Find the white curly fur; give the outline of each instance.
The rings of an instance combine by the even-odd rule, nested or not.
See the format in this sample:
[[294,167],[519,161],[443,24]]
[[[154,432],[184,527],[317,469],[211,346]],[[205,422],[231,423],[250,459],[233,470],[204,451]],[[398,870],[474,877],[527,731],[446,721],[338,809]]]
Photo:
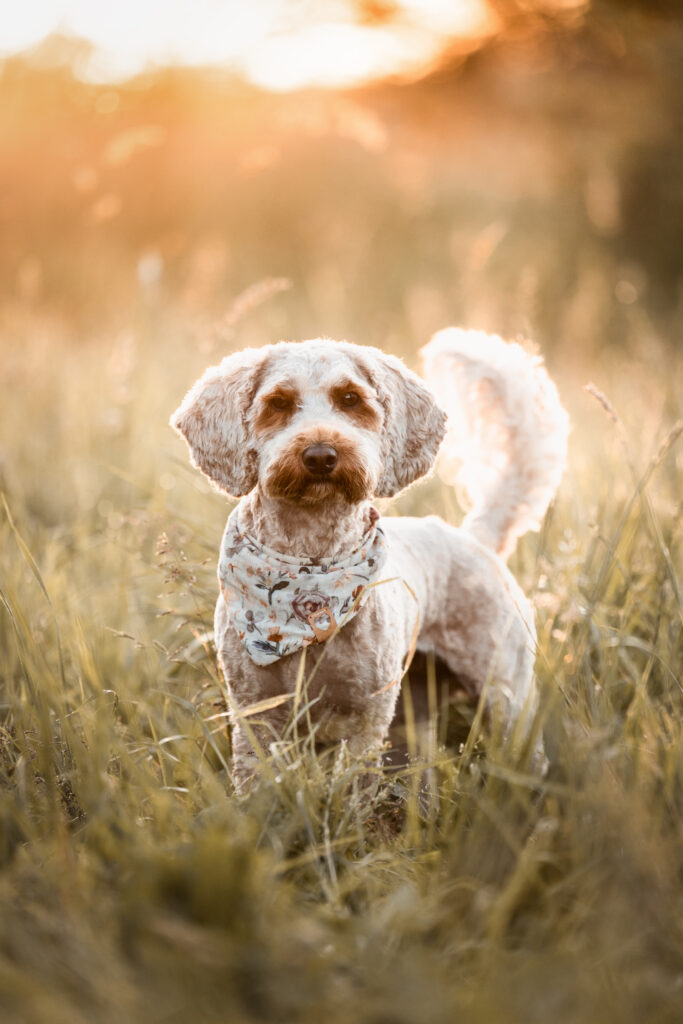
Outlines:
[[[435,518],[383,517],[382,524],[390,548],[383,583],[373,588],[357,615],[331,639],[307,649],[312,726],[319,743],[347,740],[352,751],[363,753],[377,749],[385,739],[394,714],[401,671],[411,647],[417,614],[419,618],[418,649],[434,652],[475,696],[488,686],[489,705],[501,709],[510,725],[534,711],[536,700],[533,672],[535,636],[531,607],[498,554],[507,554],[520,533],[538,524],[559,481],[564,462],[568,419],[540,362],[519,347],[486,335],[452,330],[439,333],[423,351],[428,378],[455,426],[448,440],[475,506],[460,530]],[[429,388],[397,359],[373,348],[317,339],[296,344],[284,343],[234,354],[206,372],[191,390],[170,422],[189,444],[192,461],[223,491],[243,498],[231,515],[231,524],[263,545],[304,561],[342,559],[355,548],[376,516],[370,499],[395,494],[431,470],[445,432],[445,416]],[[300,658],[292,654],[264,667],[254,664],[229,621],[226,602],[219,596],[215,619],[216,650],[231,696],[235,780],[240,784],[252,774],[254,761],[253,739],[266,750],[285,728],[291,705],[287,700],[265,711],[245,729],[240,712],[262,700],[295,693]],[[339,461],[325,478],[311,474],[301,456],[310,445],[333,445]]]
[[556,388],[543,367],[542,359],[519,345],[479,331],[451,328],[439,331],[421,353],[426,378],[449,418],[449,429],[443,452],[455,481],[463,487],[472,506],[462,526],[506,559],[523,533],[538,528],[561,479],[566,462],[569,417],[560,402]]

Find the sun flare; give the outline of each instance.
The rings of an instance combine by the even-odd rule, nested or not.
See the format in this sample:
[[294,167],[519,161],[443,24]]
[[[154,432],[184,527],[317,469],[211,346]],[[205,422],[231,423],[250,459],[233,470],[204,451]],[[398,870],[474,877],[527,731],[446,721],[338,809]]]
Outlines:
[[227,66],[263,88],[282,91],[309,86],[337,87],[352,85],[380,76],[411,73],[431,64],[447,40],[460,41],[465,49],[495,31],[496,19],[483,0],[406,0],[381,6],[382,16],[370,17],[370,9],[346,0],[294,3],[289,0],[259,0],[247,4],[239,0],[198,0],[190,6],[185,0],[149,0],[142,4],[126,0],[114,5],[93,4],[90,0],[39,0],[29,5],[17,7],[0,31],[0,56],[33,48],[52,33],[83,38],[93,49],[78,61],[79,76],[96,81],[119,80],[153,67],[170,64]]

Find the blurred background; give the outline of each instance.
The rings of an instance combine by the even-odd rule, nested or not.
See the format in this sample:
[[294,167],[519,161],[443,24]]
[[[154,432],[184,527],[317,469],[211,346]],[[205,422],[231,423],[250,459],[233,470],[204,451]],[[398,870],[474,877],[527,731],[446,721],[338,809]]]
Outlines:
[[[190,1020],[511,1024],[558,1020],[572,1024],[678,1024],[683,1018],[681,609],[682,471],[683,346],[683,17],[679,0],[28,0],[0,5],[0,1017],[4,1024]],[[552,772],[543,790],[463,705],[440,733],[451,751],[438,763],[440,800],[427,813],[412,777],[380,807],[348,799],[353,776],[299,758],[244,802],[225,798],[230,791],[224,694],[211,643],[216,554],[228,504],[193,468],[168,418],[205,367],[244,345],[328,335],[397,352],[413,367],[432,332],[452,323],[536,342],[572,418],[569,469],[541,533],[523,538],[510,565],[536,608],[542,712]],[[461,517],[454,492],[434,475],[390,504],[385,511]]]
[[[590,448],[605,412],[580,387],[593,377],[637,439],[650,441],[679,414],[683,265],[683,19],[674,0],[280,0],[120,3],[109,9],[80,0],[36,0],[3,14],[0,26],[0,318],[4,419],[0,451],[4,488],[16,491],[45,522],[60,522],[74,507],[94,509],[107,487],[94,463],[108,461],[173,490],[179,448],[166,426],[169,413],[203,367],[234,347],[323,334],[379,346],[415,362],[417,350],[435,330],[451,323],[534,340],[542,350],[574,416],[577,459],[583,422]],[[81,453],[78,481],[65,485],[64,458]]]

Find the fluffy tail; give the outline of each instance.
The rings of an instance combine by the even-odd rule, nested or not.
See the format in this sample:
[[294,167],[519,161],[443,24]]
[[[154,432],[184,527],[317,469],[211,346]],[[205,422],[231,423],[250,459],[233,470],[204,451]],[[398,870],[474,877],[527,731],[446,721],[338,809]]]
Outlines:
[[519,537],[529,530],[538,529],[565,469],[569,419],[540,358],[519,345],[482,332],[451,328],[438,332],[422,351],[426,379],[449,418],[449,431],[444,443],[441,473],[463,488],[472,506],[462,526],[505,559],[512,552]]

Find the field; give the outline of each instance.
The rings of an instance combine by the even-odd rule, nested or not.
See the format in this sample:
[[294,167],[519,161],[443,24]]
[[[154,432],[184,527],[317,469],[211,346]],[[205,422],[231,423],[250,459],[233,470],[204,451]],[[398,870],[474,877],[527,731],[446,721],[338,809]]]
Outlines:
[[[6,1024],[142,1021],[317,1022],[374,1024],[536,1022],[677,1024],[683,1017],[683,602],[680,588],[683,371],[677,118],[682,102],[674,56],[683,53],[683,29],[676,19],[643,25],[629,16],[619,27],[626,58],[611,35],[522,40],[410,86],[376,86],[350,93],[271,97],[206,72],[163,71],[117,88],[82,85],[63,62],[6,61],[0,76],[1,353],[0,456],[0,1015]],[[569,469],[541,533],[524,538],[510,564],[537,607],[542,724],[552,766],[543,781],[494,734],[477,708],[459,704],[435,726],[406,770],[380,777],[370,797],[359,784],[366,770],[341,751],[321,760],[293,735],[265,761],[258,783],[241,799],[232,792],[222,687],[211,643],[216,553],[228,505],[192,468],[167,419],[203,367],[243,345],[329,334],[402,354],[411,366],[432,331],[451,323],[533,338],[542,350],[573,421]],[[434,476],[384,507],[385,515],[438,513],[456,524],[461,516],[454,492]]]

